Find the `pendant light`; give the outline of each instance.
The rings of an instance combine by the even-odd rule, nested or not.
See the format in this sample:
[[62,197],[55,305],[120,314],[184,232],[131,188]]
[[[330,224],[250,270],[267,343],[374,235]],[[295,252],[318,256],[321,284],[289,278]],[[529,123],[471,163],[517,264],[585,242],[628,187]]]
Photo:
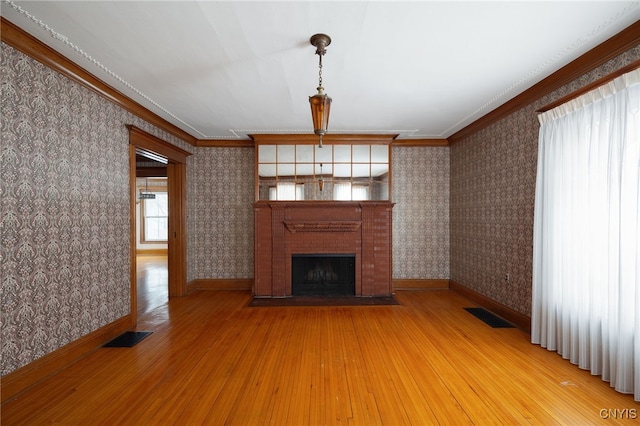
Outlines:
[[324,34],[315,34],[310,38],[310,42],[316,49],[316,53],[319,57],[319,84],[317,88],[317,93],[313,96],[309,97],[314,128],[314,133],[319,136],[319,147],[322,148],[322,139],[327,130],[331,103],[332,99],[324,93],[324,89],[322,86],[322,58],[326,52],[326,48],[331,42],[330,36]]
[[145,199],[155,199],[156,197],[157,196],[153,193],[148,191],[148,182],[146,177],[145,180],[145,191],[140,190],[139,198],[140,200]]

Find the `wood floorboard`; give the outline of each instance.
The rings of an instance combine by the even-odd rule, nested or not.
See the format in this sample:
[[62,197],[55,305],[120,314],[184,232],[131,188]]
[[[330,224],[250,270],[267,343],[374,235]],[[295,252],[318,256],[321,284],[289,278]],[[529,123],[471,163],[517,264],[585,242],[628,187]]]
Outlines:
[[276,307],[248,308],[249,291],[196,291],[185,298],[176,298],[139,316],[138,329],[154,333],[132,348],[102,348],[2,405],[2,424],[96,424],[141,425],[159,424],[264,425],[356,425],[567,424],[634,424],[638,419],[601,419],[600,410],[640,409],[631,396],[617,393],[609,385],[551,352],[529,343],[529,336],[518,329],[493,329],[462,309],[473,304],[449,290],[397,291],[398,306]]

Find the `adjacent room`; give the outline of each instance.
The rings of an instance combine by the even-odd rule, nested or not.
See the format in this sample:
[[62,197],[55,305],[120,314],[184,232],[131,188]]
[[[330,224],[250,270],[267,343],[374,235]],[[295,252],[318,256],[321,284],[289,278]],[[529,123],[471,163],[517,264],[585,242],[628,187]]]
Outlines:
[[640,414],[640,2],[636,1],[523,2],[519,1],[34,1],[4,0],[1,11],[2,80],[0,186],[1,424],[234,424],[253,425],[388,424],[636,424]]

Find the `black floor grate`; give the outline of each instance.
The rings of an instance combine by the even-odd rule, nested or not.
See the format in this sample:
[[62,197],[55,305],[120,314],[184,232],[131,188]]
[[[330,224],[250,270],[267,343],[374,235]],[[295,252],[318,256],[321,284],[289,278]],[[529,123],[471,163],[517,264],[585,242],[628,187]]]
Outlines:
[[126,332],[121,335],[117,337],[109,342],[103,345],[103,347],[132,347],[134,346],[152,333],[153,332]]
[[482,308],[474,307],[476,308],[463,308],[467,311],[493,328],[514,328],[514,325],[503,319],[495,315],[486,309]]

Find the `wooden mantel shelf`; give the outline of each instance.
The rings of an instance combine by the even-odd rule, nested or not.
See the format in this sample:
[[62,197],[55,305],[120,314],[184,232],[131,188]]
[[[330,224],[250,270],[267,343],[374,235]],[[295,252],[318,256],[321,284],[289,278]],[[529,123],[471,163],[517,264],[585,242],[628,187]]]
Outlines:
[[291,233],[300,232],[355,232],[359,230],[361,226],[362,221],[283,221],[286,227]]

